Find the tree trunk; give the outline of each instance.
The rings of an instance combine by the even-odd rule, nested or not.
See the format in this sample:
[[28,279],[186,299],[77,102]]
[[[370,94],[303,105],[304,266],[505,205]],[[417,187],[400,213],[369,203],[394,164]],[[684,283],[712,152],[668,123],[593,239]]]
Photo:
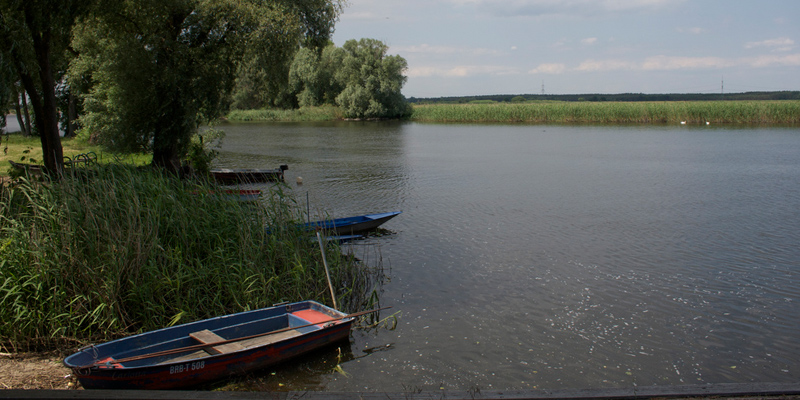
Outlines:
[[76,123],[78,117],[77,112],[76,99],[71,90],[70,91],[68,97],[67,127],[67,130],[65,136],[70,137],[75,137],[78,126],[77,128],[77,121]]
[[21,76],[25,88],[31,98],[35,121],[41,138],[44,165],[51,175],[58,176],[63,172],[63,153],[57,119],[57,109],[55,93],[55,81],[52,73],[50,56],[51,34],[49,27],[41,33],[34,31],[33,12],[28,2],[25,8],[25,15],[28,26],[32,31],[33,45],[38,67],[39,79],[41,86],[41,97],[36,90],[32,76],[26,73]]
[[22,87],[21,93],[23,110],[24,114],[24,126],[20,125],[24,132],[24,136],[29,136],[33,135],[31,121],[28,104],[28,97],[26,91]]
[[181,166],[179,156],[178,144],[174,137],[175,133],[167,131],[162,129],[156,132],[154,136],[153,151],[153,158],[152,162],[153,166],[162,168],[167,171],[175,173],[179,173]]
[[15,109],[17,121],[23,136],[27,136],[30,134],[26,130],[25,121],[21,112],[20,96],[25,94],[23,90],[22,94],[16,92],[15,99]]

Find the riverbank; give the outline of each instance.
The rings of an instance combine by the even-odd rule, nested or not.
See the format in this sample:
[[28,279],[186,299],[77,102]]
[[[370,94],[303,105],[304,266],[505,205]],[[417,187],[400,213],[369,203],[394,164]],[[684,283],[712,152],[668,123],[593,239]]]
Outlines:
[[[260,308],[284,301],[310,300],[329,301],[327,280],[318,246],[298,224],[308,218],[281,184],[264,188],[256,207],[219,195],[219,188],[209,182],[178,179],[149,168],[112,164],[95,166],[89,170],[45,185],[23,179],[0,188],[0,228],[3,232],[0,299],[0,351],[10,353],[56,349],[67,351],[90,342],[99,342],[186,322]],[[373,304],[375,282],[383,277],[378,267],[362,263],[333,244],[326,251],[332,284],[337,290],[337,301],[343,311],[361,310]]]
[[[800,101],[792,100],[776,101],[690,101],[656,102],[572,102],[551,101],[514,103],[502,102],[479,102],[463,104],[451,104],[445,103],[413,105],[413,113],[408,120],[429,123],[521,123],[544,124],[553,123],[576,124],[685,124],[694,125],[717,124],[776,125],[800,124]],[[232,122],[270,121],[279,122],[328,121],[342,120],[341,113],[335,106],[304,108],[297,110],[233,110],[225,120]]]

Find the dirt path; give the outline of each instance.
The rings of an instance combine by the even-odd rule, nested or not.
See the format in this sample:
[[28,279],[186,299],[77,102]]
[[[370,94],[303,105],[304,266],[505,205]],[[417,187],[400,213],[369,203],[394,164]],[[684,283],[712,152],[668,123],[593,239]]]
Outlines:
[[0,353],[0,389],[76,389],[79,385],[76,378],[71,375],[71,371],[62,365],[62,358],[60,354],[53,352],[51,353],[36,353],[12,354]]

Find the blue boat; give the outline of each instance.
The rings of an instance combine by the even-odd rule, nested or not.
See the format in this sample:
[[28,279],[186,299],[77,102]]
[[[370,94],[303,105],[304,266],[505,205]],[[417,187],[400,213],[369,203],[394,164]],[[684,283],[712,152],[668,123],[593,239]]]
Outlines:
[[309,229],[320,229],[331,232],[336,235],[352,235],[369,231],[377,228],[384,223],[402,213],[399,211],[392,212],[363,215],[359,216],[318,221],[307,223],[303,225]]
[[303,301],[203,320],[144,333],[84,348],[66,358],[63,363],[71,369],[85,389],[169,389],[190,387],[266,367],[335,342],[348,338],[354,317],[375,311],[369,311],[348,315],[313,301]]

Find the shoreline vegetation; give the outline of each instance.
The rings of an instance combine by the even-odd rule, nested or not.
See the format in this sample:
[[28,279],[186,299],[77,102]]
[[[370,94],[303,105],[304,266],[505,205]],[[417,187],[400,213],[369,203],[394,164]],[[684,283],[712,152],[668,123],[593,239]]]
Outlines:
[[[42,182],[22,177],[0,184],[0,320],[0,352],[11,353],[69,348],[210,317],[269,306],[279,302],[309,299],[331,303],[321,252],[312,234],[299,227],[308,217],[285,184],[278,184],[263,191],[257,204],[242,203],[220,193],[220,187],[205,180],[181,179],[153,168],[110,163],[76,170],[59,180]],[[350,312],[374,307],[378,303],[377,290],[383,279],[382,267],[368,247],[358,257],[329,242],[326,257],[340,310]]]
[[[576,102],[554,101],[500,102],[479,100],[461,104],[444,103],[426,104],[413,104],[413,113],[407,120],[428,123],[521,123],[544,124],[550,123],[605,124],[732,124],[755,125],[791,125],[800,123],[800,100],[746,100],[700,101],[591,102],[583,101]],[[342,113],[335,107],[309,107],[296,110],[236,110],[228,114],[226,120],[230,122],[252,122],[263,121],[302,122],[342,120]]]

